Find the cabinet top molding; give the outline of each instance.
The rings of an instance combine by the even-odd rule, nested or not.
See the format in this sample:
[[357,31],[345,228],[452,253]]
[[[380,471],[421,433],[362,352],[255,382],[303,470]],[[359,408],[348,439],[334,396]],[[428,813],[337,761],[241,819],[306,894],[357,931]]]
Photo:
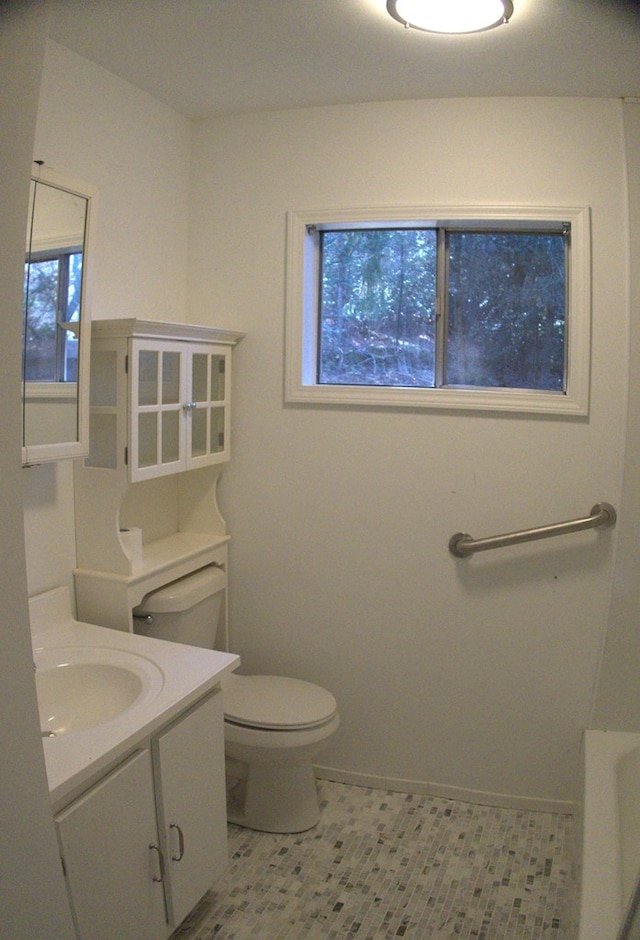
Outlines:
[[210,342],[235,346],[245,336],[244,332],[233,331],[220,328],[193,324],[163,321],[145,320],[137,318],[118,318],[114,319],[92,320],[92,336],[111,337],[136,337],[176,339],[194,342]]

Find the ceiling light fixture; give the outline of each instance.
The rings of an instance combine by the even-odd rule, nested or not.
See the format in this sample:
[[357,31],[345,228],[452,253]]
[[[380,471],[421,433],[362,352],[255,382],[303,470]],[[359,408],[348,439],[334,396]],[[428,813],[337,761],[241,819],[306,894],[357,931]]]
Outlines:
[[430,32],[456,34],[470,33],[488,30],[508,22],[513,12],[513,3],[509,0],[387,0],[387,9],[390,15],[406,27]]

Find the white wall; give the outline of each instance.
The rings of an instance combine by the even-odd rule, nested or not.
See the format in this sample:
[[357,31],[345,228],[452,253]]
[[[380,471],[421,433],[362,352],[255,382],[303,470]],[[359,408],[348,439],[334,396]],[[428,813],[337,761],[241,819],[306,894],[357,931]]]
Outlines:
[[[556,801],[575,797],[581,732],[587,724],[609,605],[615,533],[581,535],[456,561],[447,552],[448,537],[460,529],[479,536],[585,515],[599,499],[617,503],[621,487],[627,360],[627,251],[622,120],[620,102],[573,99],[491,99],[386,103],[233,117],[199,124],[194,143],[189,317],[247,331],[236,358],[232,465],[223,474],[222,507],[232,534],[232,637],[247,670],[282,671],[316,680],[336,692],[343,726],[320,762],[353,773],[436,783],[486,793]],[[285,213],[290,208],[431,204],[591,205],[593,216],[593,344],[591,413],[588,421],[354,408],[283,406],[283,340]]]
[[93,270],[93,316],[98,318],[137,316],[161,320],[185,320],[188,204],[191,123],[154,98],[50,40],[47,41],[34,155],[60,171],[89,181],[98,188],[98,211],[95,234],[95,264]]
[[22,516],[16,495],[20,487],[20,318],[25,225],[28,201],[28,184],[47,19],[46,4],[34,3],[23,5],[15,3],[0,10],[0,85],[3,97],[0,113],[0,284],[0,321],[2,325],[3,347],[0,392],[3,404],[0,414],[0,517],[2,521],[0,576],[0,634],[3,640],[0,661],[0,826],[2,833],[0,857],[0,937],[4,940],[70,940],[74,935],[51,813],[37,711],[27,605],[27,593]]
[[596,702],[591,727],[608,730],[637,731],[640,727],[640,684],[638,680],[638,663],[640,659],[640,580],[638,576],[638,526],[640,518],[640,215],[640,103],[628,101],[623,107],[627,156],[627,174],[629,205],[630,253],[630,294],[631,308],[629,402],[626,432],[626,454],[618,548],[613,583],[613,601]]
[[[94,255],[91,259],[93,318],[130,317],[176,321],[185,320],[187,261],[187,237],[191,123],[152,97],[48,39],[46,46],[34,155],[65,175],[86,180],[98,188]],[[30,596],[62,583],[73,587],[72,570],[76,561],[73,517],[72,468],[70,462],[25,469],[22,478]]]

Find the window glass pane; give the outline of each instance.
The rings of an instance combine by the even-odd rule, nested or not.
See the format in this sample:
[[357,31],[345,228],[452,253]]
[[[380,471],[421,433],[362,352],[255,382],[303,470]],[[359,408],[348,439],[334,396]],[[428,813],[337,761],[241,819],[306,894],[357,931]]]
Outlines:
[[179,458],[179,426],[180,412],[174,410],[162,412],[162,464],[177,461]]
[[90,403],[93,408],[102,406],[115,407],[117,403],[117,355],[115,351],[93,349],[91,355]]
[[151,413],[143,413],[138,416],[138,467],[155,466],[158,461],[157,442],[157,423],[158,417],[156,412]]
[[563,391],[565,366],[565,238],[562,234],[450,232],[448,258],[449,279],[448,302],[448,338],[445,379],[446,384],[482,387],[500,387]]
[[25,353],[24,360],[27,370],[24,378],[28,381],[56,381],[56,332],[59,263],[59,259],[55,258],[50,260],[32,261],[25,265],[25,286],[24,295],[28,300],[28,318],[25,311]]
[[[77,382],[78,335],[82,277],[82,252],[35,253],[25,266],[24,309],[25,337],[24,376],[27,381],[56,382]],[[66,322],[75,323],[76,329],[69,330],[60,325]]]
[[180,353],[174,352],[164,352],[162,355],[162,400],[163,404],[178,404],[180,397]]
[[117,458],[118,454],[117,437],[117,417],[115,413],[109,414],[95,412],[91,414],[90,429],[90,453],[85,459],[86,466],[116,469],[118,464]]
[[207,452],[206,440],[207,422],[207,412],[205,408],[195,409],[190,412],[189,420],[191,421],[191,456],[204,456]]
[[223,401],[225,397],[225,355],[215,354],[211,356],[211,401]]
[[138,356],[138,404],[141,406],[158,404],[158,353],[148,350],[140,350]]
[[318,383],[362,385],[434,386],[436,265],[436,232],[432,229],[361,229],[320,232],[321,250]]
[[192,377],[191,400],[201,402],[208,401],[207,386],[207,370],[208,358],[207,354],[194,354],[192,358]]
[[79,320],[81,299],[82,275],[82,265],[83,255],[80,251],[68,255],[68,280],[63,315],[64,322],[75,324],[75,330],[65,330],[62,339],[62,381],[77,382],[78,370],[78,344],[80,324]]
[[225,415],[224,408],[220,407],[211,408],[211,445],[210,447],[211,453],[218,453],[224,451],[225,437],[224,431],[225,427]]

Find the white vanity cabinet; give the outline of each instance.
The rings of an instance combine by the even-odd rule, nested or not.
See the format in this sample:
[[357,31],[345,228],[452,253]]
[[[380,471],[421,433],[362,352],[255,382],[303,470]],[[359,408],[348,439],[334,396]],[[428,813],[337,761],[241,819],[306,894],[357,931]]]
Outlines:
[[221,694],[218,689],[152,738],[148,746],[138,750],[55,817],[71,903],[79,940],[166,940],[225,869],[227,861],[226,810],[224,771],[223,716]]
[[157,811],[165,869],[168,919],[173,928],[177,927],[227,867],[227,829],[224,757],[224,736],[222,695],[218,692],[181,720],[156,737],[151,744],[155,771]]
[[229,459],[229,441],[231,350],[242,334],[201,326],[126,319],[93,321],[91,341],[90,451],[86,466],[114,469],[126,468],[128,482],[135,482],[224,462]]
[[154,803],[154,794],[150,751],[145,750],[133,756],[56,817],[57,830],[77,935],[81,940],[138,940],[142,937],[152,940],[163,940],[167,935],[163,884],[160,880],[160,851]]

